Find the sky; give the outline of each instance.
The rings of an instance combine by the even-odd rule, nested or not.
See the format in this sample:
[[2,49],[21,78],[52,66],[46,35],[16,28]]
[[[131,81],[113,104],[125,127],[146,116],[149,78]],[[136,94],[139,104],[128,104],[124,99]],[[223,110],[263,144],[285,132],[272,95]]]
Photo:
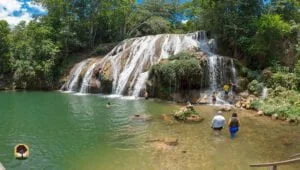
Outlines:
[[14,26],[18,24],[19,22],[23,20],[27,22],[28,22],[33,19],[34,15],[35,16],[43,15],[47,13],[46,9],[41,6],[41,5],[33,3],[31,0],[0,0],[0,20],[6,20],[9,24],[10,26]]
[[[9,24],[12,28],[13,27],[23,20],[27,22],[27,23],[32,20],[33,20],[34,16],[38,16],[47,14],[47,10],[40,5],[32,2],[32,0],[0,0],[0,20],[6,20]],[[143,0],[137,0],[138,3],[142,3]],[[185,2],[189,0],[187,0],[180,0],[180,2]]]

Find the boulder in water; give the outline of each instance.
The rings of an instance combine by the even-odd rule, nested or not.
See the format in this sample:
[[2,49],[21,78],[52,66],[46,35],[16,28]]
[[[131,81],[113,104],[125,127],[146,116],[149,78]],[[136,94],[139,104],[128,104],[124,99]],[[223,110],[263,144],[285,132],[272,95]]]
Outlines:
[[232,109],[232,107],[228,105],[225,105],[221,107],[220,110],[223,111],[231,111]]
[[239,93],[239,97],[240,96],[244,98],[247,98],[249,96],[249,92],[248,91],[244,91],[244,92]]
[[271,115],[272,120],[274,120],[278,119],[278,114],[272,114],[272,117]]
[[197,102],[199,104],[209,104],[210,102],[209,97],[206,95],[204,95],[204,97],[198,99]]
[[258,111],[255,116],[263,116],[264,114],[264,112],[262,111]]
[[199,113],[197,113],[194,109],[192,105],[188,105],[184,107],[183,107],[178,111],[173,114],[174,118],[177,120],[189,122],[200,122],[205,119],[201,117],[200,118]]

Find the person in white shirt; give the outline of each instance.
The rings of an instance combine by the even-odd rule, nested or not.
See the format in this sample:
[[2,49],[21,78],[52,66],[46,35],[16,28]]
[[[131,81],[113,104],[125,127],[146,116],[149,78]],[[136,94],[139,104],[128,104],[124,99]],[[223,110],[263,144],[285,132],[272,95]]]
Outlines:
[[211,123],[211,127],[215,130],[220,131],[224,128],[226,122],[224,116],[223,116],[221,111],[219,111],[218,110],[217,115],[214,116]]

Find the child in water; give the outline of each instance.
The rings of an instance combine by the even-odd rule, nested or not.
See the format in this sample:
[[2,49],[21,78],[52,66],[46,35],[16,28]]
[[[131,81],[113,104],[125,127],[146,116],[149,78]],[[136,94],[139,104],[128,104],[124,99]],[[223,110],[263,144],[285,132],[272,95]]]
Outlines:
[[212,95],[212,103],[215,104],[216,102],[216,92],[214,91]]
[[237,113],[232,113],[232,116],[229,121],[229,131],[231,135],[231,139],[232,139],[234,138],[236,133],[239,131],[240,123],[239,119],[238,118]]

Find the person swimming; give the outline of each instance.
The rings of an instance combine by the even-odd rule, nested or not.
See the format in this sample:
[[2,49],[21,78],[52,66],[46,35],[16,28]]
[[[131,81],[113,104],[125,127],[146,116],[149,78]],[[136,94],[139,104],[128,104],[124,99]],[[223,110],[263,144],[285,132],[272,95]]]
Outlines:
[[110,108],[111,107],[111,103],[109,101],[106,105],[106,108]]

